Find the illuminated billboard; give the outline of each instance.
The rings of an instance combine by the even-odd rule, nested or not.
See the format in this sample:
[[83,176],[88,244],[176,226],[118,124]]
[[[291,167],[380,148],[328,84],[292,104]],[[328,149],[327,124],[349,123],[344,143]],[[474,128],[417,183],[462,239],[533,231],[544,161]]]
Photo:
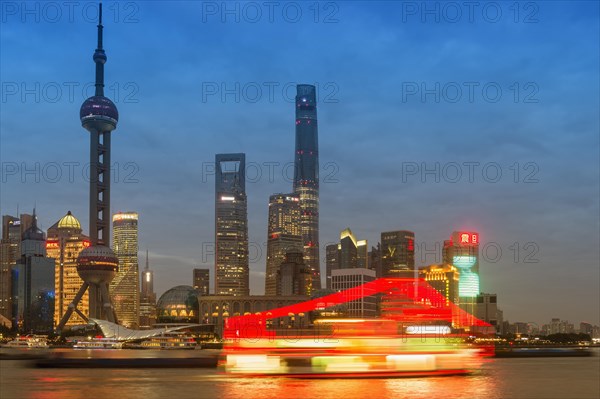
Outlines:
[[462,269],[470,269],[474,266],[477,261],[477,257],[476,256],[468,255],[464,255],[462,256],[454,256],[453,259],[453,265],[458,268],[461,269],[461,273],[462,273]]
[[451,238],[455,245],[463,246],[464,245],[479,245],[480,240],[479,239],[479,234],[476,232],[454,232]]
[[459,297],[476,297],[479,293],[479,276],[471,270],[476,263],[477,259],[475,256],[453,256],[453,265],[459,269]]
[[459,297],[475,297],[480,293],[479,284],[479,277],[477,274],[470,271],[461,271],[459,275]]

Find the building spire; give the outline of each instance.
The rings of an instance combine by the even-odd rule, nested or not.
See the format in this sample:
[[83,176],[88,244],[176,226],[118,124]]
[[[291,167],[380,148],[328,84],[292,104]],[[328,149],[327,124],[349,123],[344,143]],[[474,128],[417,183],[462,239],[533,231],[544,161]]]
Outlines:
[[146,251],[146,259],[145,270],[149,270],[149,263],[148,252],[148,248]]
[[104,96],[104,65],[107,59],[105,52],[103,48],[103,36],[102,13],[102,1],[99,4],[99,21],[97,26],[98,30],[98,39],[97,48],[94,54],[93,59],[96,64],[96,68],[95,93],[96,96]]

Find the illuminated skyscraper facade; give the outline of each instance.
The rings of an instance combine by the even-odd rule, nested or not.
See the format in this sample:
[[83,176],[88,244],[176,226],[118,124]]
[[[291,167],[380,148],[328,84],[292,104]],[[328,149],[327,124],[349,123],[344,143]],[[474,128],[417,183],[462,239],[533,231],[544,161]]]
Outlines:
[[146,264],[144,269],[141,274],[140,312],[140,316],[139,321],[141,329],[150,329],[156,322],[157,315],[156,308],[156,295],[153,288],[154,277],[153,272],[149,267],[148,251],[146,251]]
[[303,245],[302,236],[300,228],[300,208],[299,197],[294,194],[275,194],[270,196],[269,202],[268,221],[267,253],[265,283],[265,295],[277,295],[278,290],[277,286],[279,281],[278,277],[281,264],[285,261],[287,253],[294,252],[303,252]]
[[414,277],[415,263],[415,248],[414,243],[415,237],[414,232],[408,231],[394,231],[390,232],[385,232],[381,233],[381,269],[382,277],[390,278],[397,277]]
[[223,295],[245,296],[249,294],[248,228],[247,223],[247,199],[245,189],[245,154],[240,153],[236,154],[217,154],[215,162],[216,169],[215,202],[215,295]]
[[333,270],[342,269],[350,269],[357,268],[366,269],[370,268],[368,245],[367,240],[357,240],[349,227],[340,232],[340,244],[326,245],[326,280],[327,288],[331,288],[331,278]]
[[[89,238],[83,235],[80,223],[69,211],[66,215],[48,229],[46,245],[47,256],[55,259],[55,309],[54,314],[55,326],[59,323],[63,315],[67,312],[69,304],[73,301],[83,281],[77,272],[77,259],[82,250],[90,246]],[[86,317],[89,313],[89,296],[87,292],[82,296],[78,307],[80,312]],[[65,324],[69,326],[88,323],[77,313]]]
[[458,269],[450,264],[433,264],[419,270],[419,277],[422,278],[439,293],[441,294],[440,302],[431,303],[434,307],[441,308],[449,308],[453,311],[452,318],[454,326],[458,328],[459,322],[458,314],[455,307],[459,305],[459,297],[458,293],[459,281],[459,273]]
[[304,249],[304,261],[311,270],[313,283],[313,289],[321,289],[321,283],[319,249],[319,175],[318,146],[317,103],[315,86],[309,85],[298,85],[295,101],[296,111],[295,120],[296,130],[295,145],[294,192],[300,197],[301,216],[300,220]]
[[479,234],[476,232],[468,232],[454,231],[450,240],[444,241],[443,254],[444,262],[449,263],[458,268],[460,274],[459,291],[460,298],[474,298],[480,293],[479,278]]
[[119,261],[119,270],[109,286],[110,296],[116,312],[119,323],[129,328],[137,328],[139,325],[139,294],[140,290],[139,281],[138,248],[138,214],[135,212],[114,213],[112,220],[113,224],[113,250]]

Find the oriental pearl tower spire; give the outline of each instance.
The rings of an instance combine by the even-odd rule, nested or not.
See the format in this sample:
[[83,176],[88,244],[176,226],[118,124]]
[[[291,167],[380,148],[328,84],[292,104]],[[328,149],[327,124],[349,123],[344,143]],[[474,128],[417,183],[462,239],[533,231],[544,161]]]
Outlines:
[[116,128],[118,120],[118,111],[114,103],[104,95],[104,65],[107,60],[103,45],[102,2],[99,6],[98,43],[93,58],[96,66],[95,73],[95,95],[85,100],[80,109],[80,117],[82,125],[90,134],[90,185],[89,212],[91,246],[83,250],[79,255],[77,269],[79,275],[84,282],[56,329],[61,331],[74,311],[84,319],[88,319],[76,307],[89,287],[89,317],[108,320],[117,323],[117,318],[109,296],[108,288],[118,269],[118,260],[115,254],[108,246],[110,235],[110,174],[111,132]]

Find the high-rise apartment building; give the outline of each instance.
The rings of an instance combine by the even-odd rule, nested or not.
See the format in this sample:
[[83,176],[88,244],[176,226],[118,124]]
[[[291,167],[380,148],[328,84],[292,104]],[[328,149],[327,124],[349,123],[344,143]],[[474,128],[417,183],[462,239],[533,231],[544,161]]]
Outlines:
[[315,85],[297,85],[297,94],[295,98],[295,123],[296,129],[295,144],[294,193],[298,194],[300,200],[301,214],[301,230],[304,248],[304,261],[312,271],[313,289],[321,289],[321,283],[319,249],[319,175],[318,146],[317,102]]
[[122,212],[113,215],[112,219],[113,225],[113,250],[119,261],[119,267],[116,275],[109,286],[109,290],[111,298],[119,323],[129,328],[138,328],[139,324],[139,313],[140,301],[139,296],[140,290],[139,281],[138,248],[138,214],[135,212]]
[[294,252],[303,251],[303,244],[300,226],[300,207],[298,195],[292,194],[275,194],[270,196],[269,202],[268,221],[267,251],[265,284],[265,295],[276,295],[278,291],[278,278],[281,264],[285,261],[287,253]]
[[215,200],[215,295],[223,295],[245,296],[249,294],[248,228],[247,223],[247,201],[245,189],[245,154],[217,154],[215,162],[216,171]]

